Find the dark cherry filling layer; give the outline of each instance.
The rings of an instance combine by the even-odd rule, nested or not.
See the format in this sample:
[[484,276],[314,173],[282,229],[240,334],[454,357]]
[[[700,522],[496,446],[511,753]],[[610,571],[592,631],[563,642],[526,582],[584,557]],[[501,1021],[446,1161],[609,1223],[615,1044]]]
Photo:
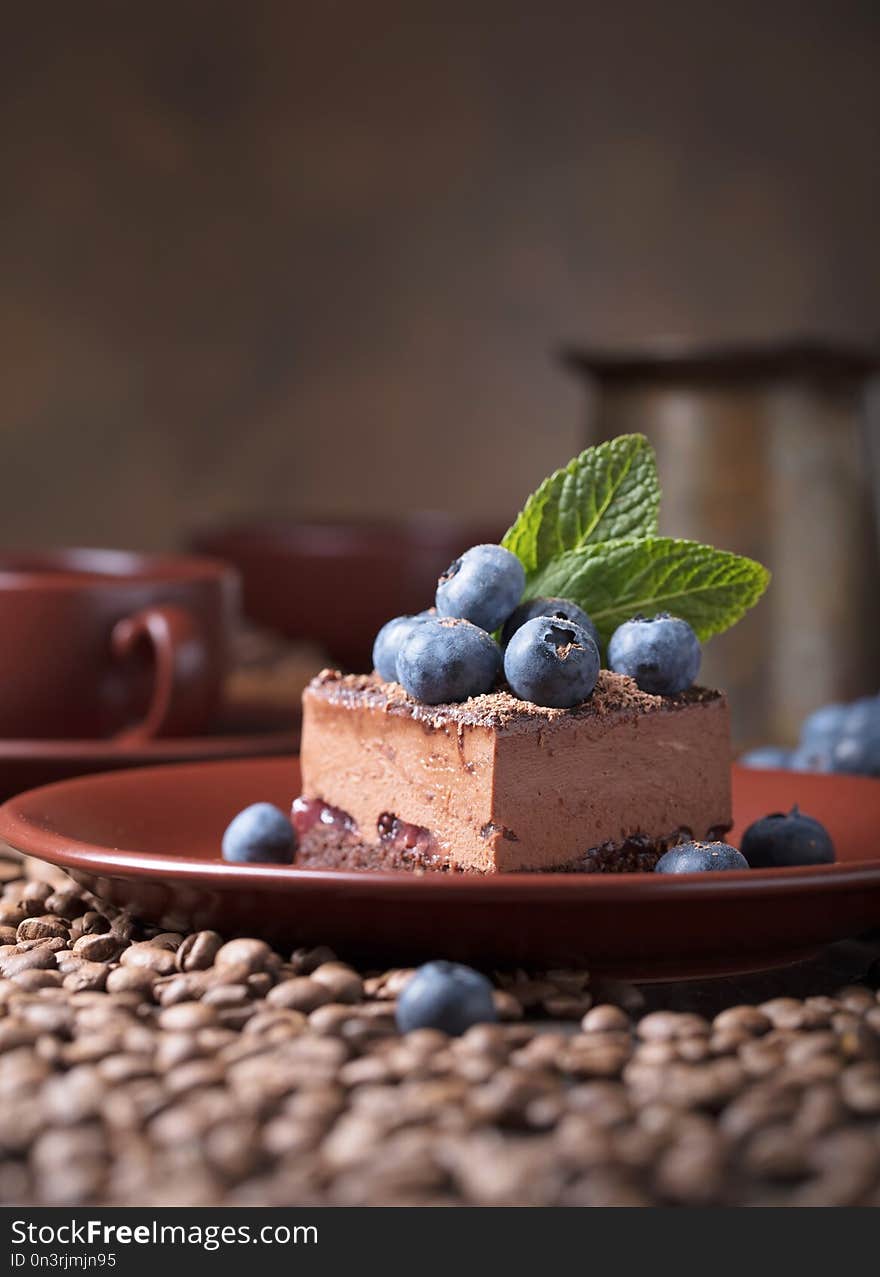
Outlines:
[[[390,870],[408,869],[460,872],[440,849],[434,836],[428,829],[403,821],[393,813],[383,812],[377,823],[376,841],[366,842],[351,815],[318,799],[298,797],[293,803],[292,820],[298,839],[297,864],[308,867]],[[693,837],[692,830],[682,827],[664,836],[632,835],[620,842],[610,842],[587,850],[573,860],[548,871],[575,873],[616,873],[653,871],[658,859],[673,845]],[[708,832],[707,841],[723,838],[730,826],[719,826]]]
[[319,825],[323,828],[340,832],[357,832],[355,822],[346,812],[330,806],[319,799],[311,799],[300,796],[295,799],[292,805],[291,819],[298,838],[302,839],[314,828]]

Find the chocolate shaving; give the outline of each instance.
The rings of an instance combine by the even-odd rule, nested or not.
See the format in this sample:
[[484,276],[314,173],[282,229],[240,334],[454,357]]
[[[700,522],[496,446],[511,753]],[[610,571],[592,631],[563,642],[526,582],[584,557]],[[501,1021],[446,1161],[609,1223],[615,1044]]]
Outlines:
[[515,697],[503,686],[498,690],[455,704],[427,705],[412,699],[400,684],[385,682],[374,674],[343,674],[336,670],[324,669],[309,685],[305,695],[315,695],[335,704],[381,710],[391,714],[411,717],[431,727],[458,726],[483,727],[501,731],[532,729],[578,719],[608,719],[640,716],[648,713],[667,712],[695,704],[724,701],[723,693],[696,686],[674,697],[660,697],[641,691],[631,678],[605,670],[601,670],[592,697],[572,709],[556,709],[538,706]]

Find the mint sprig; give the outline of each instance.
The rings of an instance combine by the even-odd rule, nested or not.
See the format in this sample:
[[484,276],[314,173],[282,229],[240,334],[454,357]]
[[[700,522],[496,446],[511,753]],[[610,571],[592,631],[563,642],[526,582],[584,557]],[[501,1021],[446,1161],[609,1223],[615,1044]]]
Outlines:
[[625,435],[584,451],[563,468],[551,474],[527,500],[525,507],[501,543],[519,557],[528,575],[539,571],[565,553],[587,545],[623,538],[647,536],[657,533],[660,489],[655,456],[648,440],[640,434]]
[[527,574],[525,599],[547,595],[567,598],[590,614],[605,645],[616,627],[638,614],[649,616],[665,611],[689,621],[701,641],[732,626],[760,599],[770,579],[769,571],[754,560],[695,542],[656,535],[660,490],[653,451],[644,436],[630,434],[588,450],[548,478],[530,498],[502,543],[521,558]]

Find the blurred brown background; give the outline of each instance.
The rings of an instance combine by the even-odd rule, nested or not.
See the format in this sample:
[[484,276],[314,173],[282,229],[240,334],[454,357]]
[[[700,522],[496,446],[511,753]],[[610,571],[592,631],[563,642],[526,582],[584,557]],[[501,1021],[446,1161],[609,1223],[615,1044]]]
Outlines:
[[5,6],[0,61],[2,192],[0,320],[5,540],[172,545],[183,527],[217,514],[254,510],[381,512],[431,506],[507,518],[538,480],[582,443],[582,392],[550,358],[560,339],[626,344],[664,332],[725,339],[810,330],[865,338],[880,331],[880,173],[876,146],[880,104],[880,7],[871,0],[723,3],[450,2],[93,4]]

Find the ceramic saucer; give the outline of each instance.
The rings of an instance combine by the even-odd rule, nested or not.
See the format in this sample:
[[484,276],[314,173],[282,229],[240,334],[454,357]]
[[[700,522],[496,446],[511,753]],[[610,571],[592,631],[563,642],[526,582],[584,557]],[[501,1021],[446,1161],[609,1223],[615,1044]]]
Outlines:
[[86,774],[162,764],[236,758],[263,757],[290,753],[298,747],[299,719],[290,709],[274,709],[261,705],[237,704],[225,710],[211,730],[198,737],[157,739],[136,745],[119,743],[109,740],[0,740],[0,801],[32,787]]

